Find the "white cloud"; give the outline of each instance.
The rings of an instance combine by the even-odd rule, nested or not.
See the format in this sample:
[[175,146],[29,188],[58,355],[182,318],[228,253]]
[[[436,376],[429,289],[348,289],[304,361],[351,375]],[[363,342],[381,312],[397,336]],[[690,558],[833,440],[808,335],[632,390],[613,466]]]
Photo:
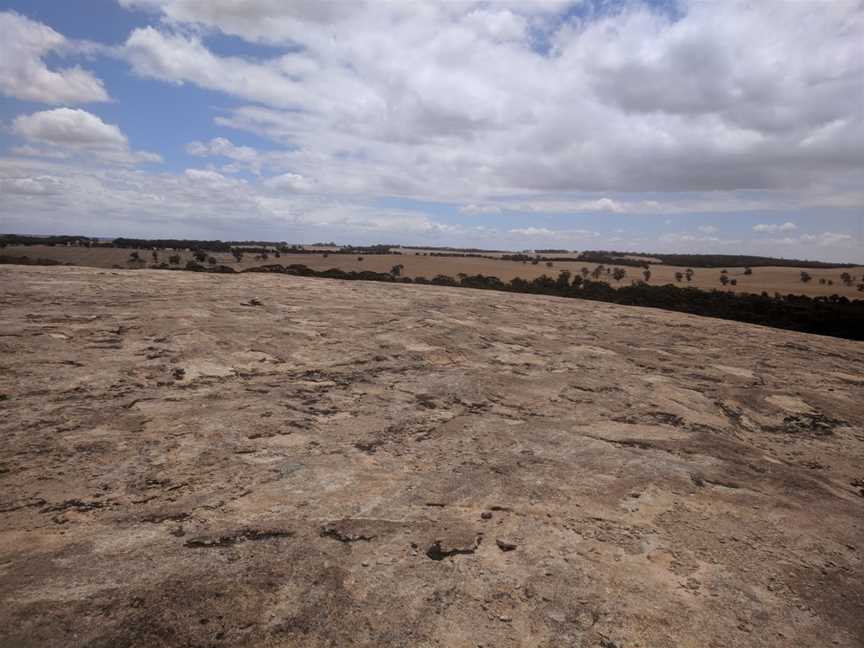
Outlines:
[[37,196],[54,195],[62,193],[64,186],[63,181],[59,178],[47,175],[39,176],[14,178],[16,177],[0,178],[0,193],[11,194],[32,195]]
[[532,237],[551,237],[556,235],[557,233],[547,228],[528,227],[526,228],[518,228],[510,229],[509,233],[521,236]]
[[[864,11],[859,3],[840,1],[819,5],[781,0],[676,3],[676,16],[650,10],[655,3],[596,3],[591,11],[563,13],[569,2],[331,2],[263,0],[119,0],[124,6],[148,9],[151,25],[134,29],[111,53],[126,60],[133,74],[175,85],[193,85],[223,94],[210,102],[218,131],[186,146],[203,168],[173,173],[130,172],[111,167],[157,157],[132,150],[122,130],[89,113],[37,113],[9,129],[17,137],[4,181],[3,216],[71,208],[87,224],[104,203],[114,205],[129,229],[150,221],[194,229],[271,227],[283,238],[280,227],[327,228],[363,239],[424,240],[455,244],[502,245],[526,236],[591,240],[593,244],[648,249],[660,244],[688,249],[730,246],[711,225],[686,227],[685,217],[697,213],[716,223],[716,213],[775,213],[754,230],[837,258],[853,248],[847,239],[817,235],[803,241],[794,223],[770,223],[793,213],[796,219],[864,206],[864,118],[859,105],[864,88]],[[53,56],[88,50],[46,27],[13,14],[0,14],[13,29],[0,40],[0,92],[62,102],[108,99],[100,82],[87,72],[55,66]],[[383,196],[458,205],[464,221],[482,214],[488,228],[448,225],[419,210],[381,209]],[[693,232],[640,240],[636,215],[653,215]],[[611,238],[568,229],[594,218],[626,223],[626,232]],[[261,45],[245,56],[229,55],[224,34]],[[267,142],[254,148],[226,129],[248,131]],[[761,245],[768,252],[774,239],[756,235],[736,246]],[[491,224],[506,212],[508,224],[497,231]],[[43,180],[48,176],[62,179],[62,188]],[[844,231],[826,220],[820,228]],[[60,155],[70,158],[61,174]],[[86,157],[87,172],[77,168]]]
[[824,247],[837,246],[845,246],[854,243],[854,239],[851,235],[843,233],[828,232],[824,232],[820,234],[814,235],[805,234],[800,237],[801,243],[815,243],[820,246]]
[[[188,154],[200,157],[226,158],[233,161],[222,167],[223,171],[231,173],[246,170],[260,175],[264,170],[279,171],[291,170],[294,157],[289,153],[281,151],[262,151],[252,147],[236,145],[228,139],[223,137],[216,137],[207,142],[192,141],[185,147]],[[315,181],[306,178],[307,190]]]
[[482,204],[469,204],[462,206],[459,210],[460,214],[471,216],[484,215],[495,215],[503,213],[501,209],[498,205]]
[[801,245],[801,241],[799,238],[789,237],[784,237],[782,238],[776,238],[768,239],[768,242],[773,245],[780,246],[796,246]]
[[128,142],[117,126],[104,123],[100,118],[86,111],[79,109],[60,108],[20,116],[15,119],[13,125],[14,132],[30,140],[64,146],[80,146],[86,148],[114,148],[126,146]]
[[757,232],[769,233],[788,232],[797,230],[797,224],[788,221],[781,224],[758,224],[753,226],[753,230]]
[[250,181],[222,174],[212,169],[187,169],[180,174],[144,172],[120,166],[103,169],[65,166],[52,161],[0,159],[0,188],[13,187],[15,191],[3,191],[0,203],[0,218],[11,231],[49,232],[67,231],[69,222],[76,224],[76,231],[88,234],[101,234],[154,236],[156,232],[194,238],[248,238],[251,231],[273,240],[311,241],[320,239],[373,243],[398,239],[405,242],[438,244],[455,240],[478,244],[489,238],[485,230],[438,222],[422,211],[382,207],[363,198],[327,197],[294,191],[286,191],[263,180]]
[[696,229],[701,232],[705,234],[715,234],[720,230],[716,226],[708,225],[703,225],[705,226],[700,226]]
[[12,147],[9,152],[14,155],[18,155],[30,157],[35,157],[59,159],[65,159],[69,157],[68,153],[54,149],[43,147],[33,146],[28,144]]
[[717,243],[724,242],[720,238],[712,236],[703,236],[684,233],[668,233],[660,236],[660,241],[670,243]]
[[802,251],[813,248],[815,246],[821,249],[828,248],[835,248],[851,250],[857,247],[856,239],[851,234],[826,231],[818,234],[802,234],[796,237],[792,236],[768,239],[767,242],[773,245],[785,247],[795,247]]
[[126,41],[124,52],[134,71],[140,76],[176,83],[190,82],[205,88],[225,92],[245,99],[283,108],[296,108],[311,100],[305,87],[282,74],[277,63],[261,64],[237,57],[220,57],[212,53],[196,38],[162,32],[151,27],[146,27],[134,30]]
[[100,80],[80,67],[62,68],[54,70],[49,69],[44,60],[47,55],[59,52],[71,45],[62,35],[42,23],[36,22],[13,12],[0,12],[0,93],[23,100],[52,104],[77,103],[107,101],[109,98]]
[[298,174],[289,173],[285,173],[280,175],[269,178],[262,183],[266,186],[274,189],[290,191],[311,191],[314,187],[314,182]]
[[553,240],[561,243],[568,242],[579,241],[600,237],[599,233],[593,231],[581,229],[554,230],[543,227],[510,228],[507,233],[516,236],[548,241]]
[[[98,116],[81,109],[59,108],[16,117],[12,125],[13,133],[24,138],[30,142],[46,147],[57,147],[68,152],[91,155],[110,161],[127,163],[160,161],[160,157],[154,153],[130,151],[127,138],[117,126],[103,122]],[[40,149],[33,148],[30,152],[35,153]]]
[[195,141],[187,145],[186,149],[189,154],[201,157],[216,156],[220,156],[247,163],[253,163],[257,161],[259,157],[258,153],[255,148],[244,146],[236,146],[230,140],[220,137],[212,139],[206,143]]
[[[322,190],[405,195],[477,203],[494,195],[551,192],[794,190],[822,181],[830,183],[861,176],[864,166],[864,119],[859,108],[864,84],[864,46],[857,36],[864,27],[863,13],[854,3],[836,2],[815,13],[809,4],[780,1],[681,4],[676,20],[636,3],[589,19],[550,19],[564,4],[504,3],[285,3],[268,0],[198,2],[194,0],[125,0],[125,4],[162,12],[164,25],[134,30],[123,51],[137,74],[174,83],[193,83],[249,102],[217,120],[222,125],[251,131],[285,146],[293,155],[285,170],[315,179]],[[206,35],[216,30],[254,42],[286,47],[285,53],[262,59],[222,56],[206,47]],[[580,209],[620,214],[621,201],[606,198]],[[550,45],[548,52],[538,52],[538,40]]]

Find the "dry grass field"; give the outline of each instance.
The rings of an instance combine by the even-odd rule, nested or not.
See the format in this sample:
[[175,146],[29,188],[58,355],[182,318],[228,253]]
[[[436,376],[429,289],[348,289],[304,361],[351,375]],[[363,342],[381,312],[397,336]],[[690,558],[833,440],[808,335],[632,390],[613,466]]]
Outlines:
[[542,296],[254,274],[237,276],[63,267],[1,266],[0,276],[0,646],[85,648],[415,646],[686,648],[826,646],[861,648],[864,638],[864,344],[649,309]]
[[[315,270],[337,269],[348,271],[370,270],[374,272],[388,272],[396,264],[404,265],[402,274],[407,277],[425,277],[429,279],[441,273],[455,278],[459,273],[492,275],[507,282],[517,276],[529,280],[544,274],[555,277],[564,269],[576,274],[583,268],[594,269],[596,264],[577,261],[554,261],[551,268],[544,262],[536,264],[471,257],[440,257],[424,255],[422,251],[406,250],[399,254],[367,255],[361,261],[357,256],[342,254],[284,254],[277,258],[271,254],[267,261],[256,260],[254,254],[247,254],[239,264],[230,254],[212,254],[220,263],[239,270],[276,262],[286,266],[298,262]],[[814,296],[825,295],[844,295],[852,299],[864,299],[864,294],[854,286],[844,286],[840,280],[842,272],[847,272],[864,282],[864,267],[844,269],[806,269],[814,279],[806,284],[801,282],[801,268],[767,267],[753,268],[753,275],[744,275],[744,268],[728,267],[728,277],[738,280],[738,286],[722,287],[719,268],[695,268],[691,285],[697,288],[759,293],[763,292]],[[65,263],[102,268],[127,267],[130,250],[110,248],[89,248],[35,245],[8,246],[0,253],[12,256],[51,259]],[[685,286],[687,281],[677,282],[674,275],[686,268],[651,263],[651,283],[658,285],[670,283]],[[628,274],[619,284],[610,277],[605,278],[612,286],[629,284],[633,280],[642,279],[642,268],[623,267]],[[180,254],[182,266],[193,258],[190,251],[167,252],[160,251],[158,260],[167,261],[169,254]],[[149,253],[140,252],[149,265],[153,260]],[[834,286],[820,284],[819,279],[833,280]]]
[[[413,277],[423,276],[429,279],[439,274],[455,277],[460,273],[496,276],[505,281],[518,277],[530,280],[544,274],[556,276],[563,268],[578,274],[583,266],[593,270],[596,264],[573,261],[553,262],[553,266],[491,259],[466,257],[440,257],[423,255],[422,251],[403,250],[401,255],[366,255],[361,262],[357,256],[340,254],[284,254],[278,259],[271,255],[269,261],[258,261],[249,253],[239,265],[230,254],[212,254],[222,264],[241,269],[269,263],[290,264],[303,264],[318,271],[336,268],[346,271],[369,270],[388,273],[395,264],[403,264],[403,276]],[[856,285],[844,286],[840,280],[841,273],[848,272],[864,282],[864,267],[845,269],[807,269],[813,280],[806,284],[800,281],[800,269],[784,267],[756,267],[750,276],[744,275],[744,268],[728,267],[728,276],[738,281],[737,287],[728,286],[724,288],[720,282],[721,269],[694,268],[695,274],[691,285],[698,288],[758,293],[763,292],[815,296],[835,294],[864,299],[864,293],[857,290]],[[12,256],[18,255],[51,259],[77,265],[109,268],[113,266],[127,267],[129,249],[37,246],[9,246],[0,253]],[[658,285],[670,283],[687,286],[686,280],[678,284],[674,275],[686,268],[657,264],[651,264],[651,283]],[[642,277],[642,268],[625,267],[627,274],[621,285]],[[181,251],[182,265],[193,258],[191,252]],[[147,252],[140,252],[149,265],[153,260]],[[833,286],[819,284],[820,279],[833,280]],[[159,261],[166,261],[169,253],[161,251]],[[619,285],[609,277],[609,284]]]

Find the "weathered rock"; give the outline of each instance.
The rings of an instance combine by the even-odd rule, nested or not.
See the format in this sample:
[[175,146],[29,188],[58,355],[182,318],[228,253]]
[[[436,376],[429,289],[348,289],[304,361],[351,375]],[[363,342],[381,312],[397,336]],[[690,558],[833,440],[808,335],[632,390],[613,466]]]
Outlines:
[[[831,646],[859,648],[864,638],[861,550],[864,479],[864,380],[864,344],[660,311],[535,295],[301,278],[282,274],[220,274],[1,266],[0,276],[0,494],[0,646],[66,646],[73,648],[208,646],[586,646]],[[243,307],[252,294],[267,307]],[[493,539],[520,545],[505,553]]]

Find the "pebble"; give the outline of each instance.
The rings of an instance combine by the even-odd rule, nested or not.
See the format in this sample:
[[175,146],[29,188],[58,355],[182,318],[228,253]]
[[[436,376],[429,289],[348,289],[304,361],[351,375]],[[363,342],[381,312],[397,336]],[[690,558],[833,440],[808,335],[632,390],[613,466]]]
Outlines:
[[496,541],[497,546],[503,551],[506,552],[514,550],[518,547],[516,544],[510,541],[501,538],[497,538]]

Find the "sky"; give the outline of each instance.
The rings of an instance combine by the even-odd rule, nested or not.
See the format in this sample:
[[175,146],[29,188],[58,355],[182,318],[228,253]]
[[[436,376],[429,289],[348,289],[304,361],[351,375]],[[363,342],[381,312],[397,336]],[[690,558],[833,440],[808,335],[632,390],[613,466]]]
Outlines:
[[0,233],[272,240],[307,243],[446,245],[518,250],[543,248],[746,254],[864,262],[864,2],[857,0],[762,0],[758,2],[667,0],[524,0],[423,2],[374,0],[0,0]]

